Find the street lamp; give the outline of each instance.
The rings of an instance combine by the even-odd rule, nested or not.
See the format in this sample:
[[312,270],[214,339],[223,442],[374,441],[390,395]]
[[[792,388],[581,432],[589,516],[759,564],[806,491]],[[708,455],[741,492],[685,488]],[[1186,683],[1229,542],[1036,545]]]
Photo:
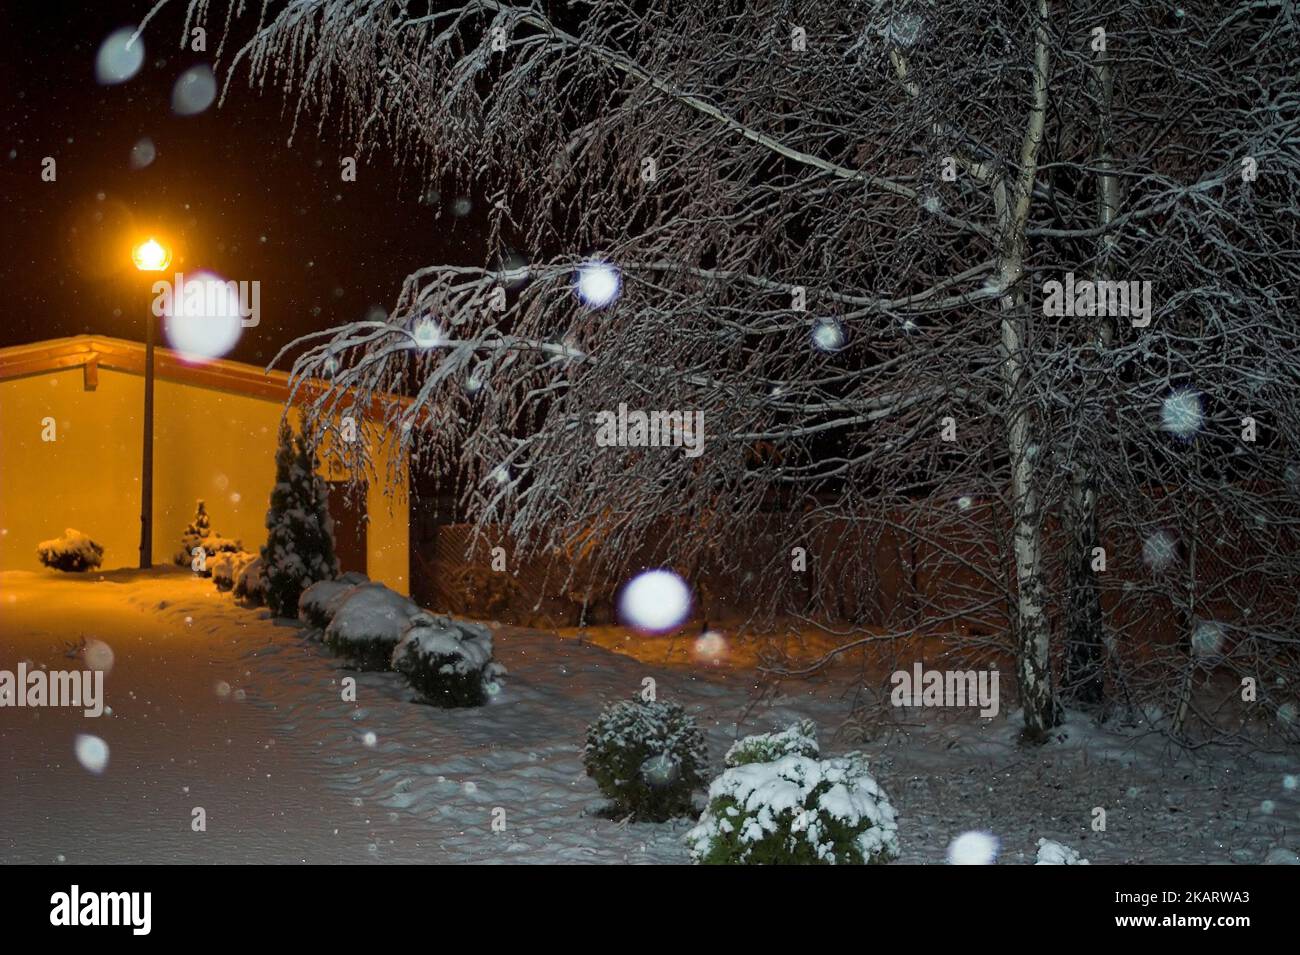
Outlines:
[[[154,349],[152,304],[146,316],[146,349],[145,366],[142,480],[140,558],[139,563],[140,569],[149,569],[152,564],[153,459]],[[136,268],[142,272],[162,272],[171,262],[171,252],[156,239],[151,237],[132,249],[132,258]]]
[[171,259],[171,253],[168,249],[155,239],[151,237],[138,245],[132,251],[132,258],[136,268],[142,271],[161,271],[167,268]]

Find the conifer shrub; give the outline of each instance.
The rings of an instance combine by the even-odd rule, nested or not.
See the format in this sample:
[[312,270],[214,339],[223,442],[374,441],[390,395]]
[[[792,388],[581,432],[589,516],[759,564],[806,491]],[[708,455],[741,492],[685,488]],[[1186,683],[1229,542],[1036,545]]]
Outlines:
[[703,786],[707,752],[704,736],[694,719],[678,704],[637,699],[609,704],[588,728],[584,753],[584,766],[603,794],[612,801],[615,811],[638,820],[663,821],[676,816],[693,814],[692,793]]

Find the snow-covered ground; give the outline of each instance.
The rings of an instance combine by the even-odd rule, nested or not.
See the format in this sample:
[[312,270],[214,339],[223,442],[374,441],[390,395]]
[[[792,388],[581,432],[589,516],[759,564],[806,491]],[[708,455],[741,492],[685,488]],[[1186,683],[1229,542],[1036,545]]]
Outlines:
[[[706,730],[715,773],[732,740],[808,717],[818,721],[825,755],[849,749],[831,736],[847,714],[853,668],[772,686],[747,664],[652,663],[567,636],[503,628],[495,635],[496,657],[509,669],[502,692],[486,708],[450,711],[416,704],[396,673],[353,673],[297,626],[242,607],[207,581],[176,569],[79,575],[0,573],[0,669],[15,670],[20,660],[54,669],[81,668],[66,647],[84,637],[109,644],[115,661],[105,681],[109,714],[93,720],[77,710],[0,708],[0,861],[92,863],[221,862],[686,862],[683,836],[694,821],[623,825],[598,813],[603,801],[580,763],[584,731],[605,702],[632,697],[652,677],[660,699],[681,701]],[[1145,862],[1254,863],[1300,851],[1300,791],[1295,790],[1296,759],[1219,750],[1172,762],[1156,740],[1135,741],[1105,734],[1076,717],[1055,742],[1036,750],[1016,747],[1017,715],[1008,712],[991,721],[935,719],[932,711],[908,710],[905,720],[859,745],[898,812],[902,862],[942,862],[952,839],[976,829],[998,837],[1002,862],[1033,863],[1040,837],[1059,841],[1095,863]],[[87,770],[74,751],[77,734],[93,734],[108,743],[109,759],[101,775]],[[342,679],[357,678],[357,702],[343,701]],[[1095,806],[1106,810],[1106,831],[1092,831]],[[206,813],[206,832],[191,830],[196,806]]]

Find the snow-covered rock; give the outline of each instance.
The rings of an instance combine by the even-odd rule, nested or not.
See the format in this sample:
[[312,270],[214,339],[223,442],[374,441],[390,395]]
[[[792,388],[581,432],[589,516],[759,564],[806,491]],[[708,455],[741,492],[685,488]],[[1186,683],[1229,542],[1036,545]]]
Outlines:
[[781,734],[769,734],[749,751],[758,752],[773,745],[788,746],[793,751],[772,761],[747,763],[730,767],[710,785],[707,809],[685,839],[694,861],[707,864],[866,864],[887,862],[899,856],[896,813],[882,789],[868,772],[866,758],[856,753],[823,761],[797,752],[815,740],[805,727],[797,725]]
[[480,706],[500,688],[497,680],[506,670],[492,658],[493,648],[491,632],[482,625],[422,612],[412,618],[392,654],[391,667],[402,674],[425,702],[444,707]]
[[364,669],[388,669],[393,652],[412,618],[424,612],[412,601],[378,582],[353,587],[343,594],[325,630],[323,640],[332,651]]
[[66,528],[62,537],[40,542],[37,548],[38,559],[45,566],[68,572],[81,572],[101,566],[104,551],[103,547],[84,534],[72,528]]
[[1082,857],[1078,851],[1055,841],[1045,838],[1040,838],[1037,843],[1037,853],[1035,865],[1089,865],[1090,861]]

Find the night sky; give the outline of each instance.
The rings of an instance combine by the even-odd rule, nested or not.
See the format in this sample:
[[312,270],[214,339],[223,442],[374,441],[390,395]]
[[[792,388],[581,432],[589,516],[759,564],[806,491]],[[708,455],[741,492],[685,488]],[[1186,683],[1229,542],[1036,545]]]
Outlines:
[[[145,30],[145,63],[134,77],[116,86],[97,83],[94,63],[101,43],[115,30],[137,24],[154,0],[107,0],[91,4],[49,0],[6,0],[0,7],[0,165],[4,194],[0,277],[6,300],[0,347],[89,332],[139,340],[151,298],[148,281],[129,264],[130,243],[155,230],[173,239],[178,255],[169,272],[208,269],[230,280],[261,281],[261,323],[246,330],[228,358],[264,365],[283,344],[304,333],[364,317],[373,306],[391,307],[405,275],[421,266],[443,262],[481,264],[487,260],[476,202],[467,216],[453,213],[459,194],[431,186],[379,157],[358,164],[357,182],[342,182],[340,160],[351,152],[330,122],[318,136],[313,113],[290,146],[291,119],[281,90],[251,91],[245,73],[238,74],[224,104],[190,117],[172,113],[172,90],[179,75],[196,64],[212,63],[220,37],[209,33],[206,53],[179,49],[186,0],[174,0]],[[145,168],[132,168],[132,148],[147,136],[157,155]],[[42,182],[42,160],[48,156],[57,162],[57,181]]]

